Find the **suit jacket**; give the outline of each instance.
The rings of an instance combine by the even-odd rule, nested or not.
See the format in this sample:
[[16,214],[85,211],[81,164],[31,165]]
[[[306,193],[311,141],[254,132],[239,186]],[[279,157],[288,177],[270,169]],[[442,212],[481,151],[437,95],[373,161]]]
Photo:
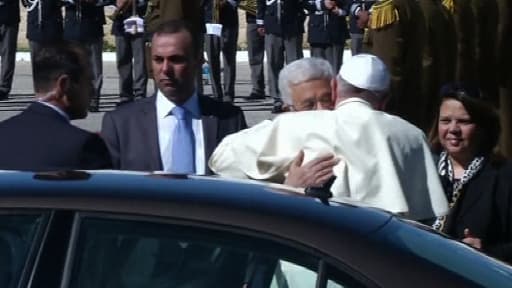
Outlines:
[[0,135],[5,135],[0,142],[0,169],[40,171],[49,170],[80,169],[104,169],[111,168],[111,162],[107,147],[101,138],[96,134],[84,130],[70,124],[67,119],[51,108],[35,101],[25,111],[0,123]]
[[421,131],[407,122],[397,117],[372,109],[369,104],[361,99],[354,98],[340,103],[334,111],[314,111],[286,113],[271,121],[267,121],[227,137],[221,142],[211,157],[209,164],[213,171],[222,176],[236,178],[249,178],[282,182],[292,162],[300,150],[304,150],[306,163],[320,154],[330,153],[336,155],[343,160],[334,169],[336,179],[330,188],[334,197],[343,201],[356,201],[397,213],[404,213],[412,219],[424,219],[446,213],[448,209],[447,202],[428,146]]
[[[27,39],[41,43],[52,43],[56,41],[62,40],[63,28],[63,20],[61,8],[61,0],[46,0],[39,2],[35,9],[31,10],[27,15]],[[39,5],[41,5],[41,16],[39,13]]]
[[83,42],[91,41],[103,38],[104,34],[103,30],[103,26],[106,22],[105,21],[104,6],[95,6],[95,4],[90,4],[82,3],[79,8],[75,5],[70,5],[66,6],[66,10],[64,22],[64,40]]
[[512,264],[512,183],[510,180],[512,176],[512,165],[501,167],[498,165],[487,163],[478,174],[467,183],[457,203],[450,211],[446,220],[445,227],[445,232],[449,235],[457,239],[464,239],[464,231],[467,227],[473,236],[482,239],[483,243],[484,252],[508,262]]
[[[304,4],[304,0],[257,0],[257,23],[264,26],[265,30],[265,33],[279,36],[284,38],[297,36],[304,33],[304,26],[305,14],[303,10]],[[279,17],[278,1],[282,2],[281,3],[280,15]]]
[[[110,151],[115,169],[143,171],[159,171],[163,169],[158,140],[158,136],[156,112],[156,95],[133,103],[122,106],[116,110],[105,114],[103,119],[102,134]],[[202,116],[203,131],[205,147],[205,160],[209,157],[217,145],[226,135],[236,132],[247,127],[243,113],[239,108],[227,103],[218,102],[205,96],[199,96],[199,104]],[[207,175],[212,173],[207,167]]]
[[20,0],[3,0],[4,4],[0,4],[0,24],[6,24],[11,25],[18,24],[20,21],[20,11],[19,4]]
[[[327,10],[323,3],[322,3],[319,11],[316,3],[310,1],[305,4],[306,9],[309,11],[308,36],[308,42],[312,44],[325,44],[330,45],[334,44],[343,45],[349,36],[346,20],[346,14],[342,16],[333,13]],[[349,7],[344,1],[338,0],[337,3],[338,7],[347,12]]]

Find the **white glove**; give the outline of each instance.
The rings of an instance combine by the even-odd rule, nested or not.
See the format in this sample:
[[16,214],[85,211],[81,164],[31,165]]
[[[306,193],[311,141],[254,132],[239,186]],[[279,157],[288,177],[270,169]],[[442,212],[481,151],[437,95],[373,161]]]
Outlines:
[[144,32],[144,20],[141,18],[137,16],[132,16],[123,21],[124,25],[124,30],[125,32],[133,35]]

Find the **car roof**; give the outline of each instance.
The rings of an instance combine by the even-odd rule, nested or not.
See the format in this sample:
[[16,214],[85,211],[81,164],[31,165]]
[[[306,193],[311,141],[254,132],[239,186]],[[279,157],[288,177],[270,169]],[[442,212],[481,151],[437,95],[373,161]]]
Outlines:
[[[361,233],[369,233],[379,228],[390,219],[391,214],[377,209],[362,208],[352,204],[337,203],[332,201],[328,202],[306,196],[298,191],[283,185],[275,185],[252,181],[232,180],[212,177],[188,176],[157,173],[108,171],[66,171],[42,173],[2,171],[0,175],[0,207],[19,207],[37,200],[45,200],[47,207],[66,208],[58,203],[66,203],[70,209],[77,208],[85,209],[83,199],[89,199],[93,210],[103,210],[107,212],[114,208],[116,201],[157,202],[164,205],[171,202],[217,205],[227,208],[250,209],[257,210],[261,213],[287,214],[313,219],[317,224],[357,231]],[[98,200],[104,202],[111,199],[112,206],[93,207]],[[117,212],[140,212],[135,206]]]

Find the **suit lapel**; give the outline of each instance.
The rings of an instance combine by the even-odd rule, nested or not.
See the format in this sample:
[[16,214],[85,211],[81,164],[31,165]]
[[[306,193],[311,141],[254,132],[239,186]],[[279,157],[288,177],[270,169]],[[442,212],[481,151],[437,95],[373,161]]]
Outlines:
[[[142,126],[141,129],[142,133],[145,137],[145,139],[140,139],[147,144],[147,147],[141,147],[141,149],[147,149],[149,152],[150,159],[147,160],[150,165],[152,170],[163,170],[162,159],[161,161],[158,133],[158,128],[156,110],[156,97],[152,97],[141,107],[143,116],[140,122]],[[142,153],[142,155],[146,155],[146,153]]]
[[460,208],[459,217],[463,217],[466,213],[471,212],[472,208],[480,199],[483,195],[483,193],[491,193],[494,189],[496,177],[488,169],[487,165],[482,167],[482,171],[479,171],[478,175],[475,175],[475,179],[469,181],[467,190],[462,193],[466,194],[461,196],[465,199],[461,199],[463,204]]
[[201,111],[201,116],[203,128],[204,147],[205,153],[206,170],[206,174],[212,174],[212,171],[209,169],[208,164],[209,157],[210,157],[217,144],[218,118],[211,113],[210,109],[212,108],[208,105],[209,99],[203,96],[199,96],[199,104]]

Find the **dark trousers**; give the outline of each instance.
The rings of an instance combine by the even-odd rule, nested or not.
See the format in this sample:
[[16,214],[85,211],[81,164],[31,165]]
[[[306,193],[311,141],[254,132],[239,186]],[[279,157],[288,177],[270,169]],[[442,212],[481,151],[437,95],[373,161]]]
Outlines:
[[[221,37],[213,35],[206,35],[206,48],[208,60],[209,61],[212,84],[212,88],[214,97],[222,101],[233,101],[235,96],[236,64],[236,58],[238,34],[238,25],[233,27],[223,27]],[[221,74],[220,55],[221,51],[223,56],[223,70],[224,94],[221,84]]]
[[11,90],[13,79],[15,67],[15,62],[17,46],[17,38],[19,25],[17,23],[12,25],[0,24],[0,56],[1,60],[0,77],[0,95],[7,95]]
[[141,35],[131,35],[128,34],[115,37],[116,45],[117,68],[119,75],[119,88],[121,101],[133,100],[135,98],[141,98],[146,96],[147,74],[145,64],[145,38]]
[[258,25],[254,23],[248,23],[246,32],[247,36],[247,44],[248,54],[251,76],[252,89],[252,93],[261,95],[265,95],[264,63],[265,43],[265,37],[260,35],[257,31]]
[[364,35],[362,34],[356,34],[352,33],[350,34],[351,38],[351,50],[352,56],[362,53],[363,47],[363,39]]
[[91,106],[95,106],[98,107],[100,99],[101,91],[103,80],[103,63],[102,59],[103,45],[103,38],[101,38],[85,43],[80,43],[87,49],[90,63],[91,64],[92,78],[95,94],[91,100]]
[[270,89],[270,94],[274,99],[274,103],[282,103],[282,102],[278,88],[278,76],[285,63],[289,63],[298,59],[303,58],[302,41],[302,34],[296,36],[285,38],[271,34],[267,34],[265,37],[265,48],[267,56],[268,68],[268,85]]
[[321,45],[311,44],[311,56],[314,57],[322,58],[326,60],[330,63],[334,71],[336,74],[339,70],[343,62],[344,45],[340,44],[326,45]]

